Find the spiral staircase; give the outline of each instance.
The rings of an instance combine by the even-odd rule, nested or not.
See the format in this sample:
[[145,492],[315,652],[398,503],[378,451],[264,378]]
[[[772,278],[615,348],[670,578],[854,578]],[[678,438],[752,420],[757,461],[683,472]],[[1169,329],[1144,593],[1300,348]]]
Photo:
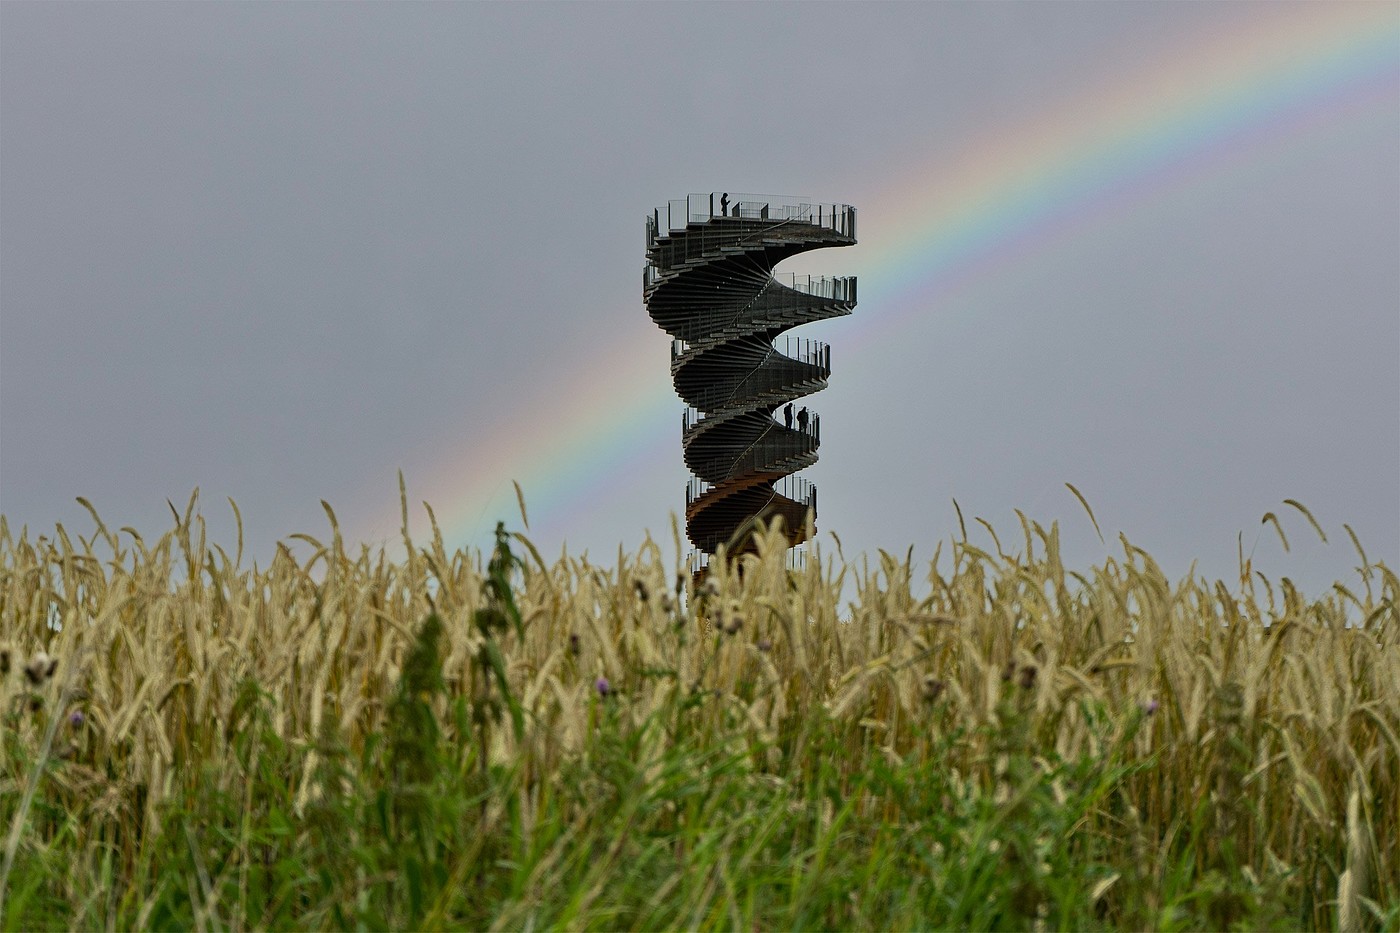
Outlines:
[[688,407],[681,422],[684,460],[694,477],[687,487],[686,526],[689,540],[702,555],[713,555],[722,544],[733,554],[752,548],[751,531],[761,522],[782,516],[790,547],[798,545],[815,526],[816,493],[811,484],[793,474],[816,463],[821,422],[804,408],[789,420],[794,402],[825,387],[830,370],[829,346],[810,340],[784,337],[781,348],[774,342],[786,331],[799,325],[849,314],[857,301],[855,278],[774,277],[773,268],[784,259],[806,250],[855,244],[855,209],[847,205],[815,204],[799,200],[716,193],[672,201],[647,217],[643,297],[651,319],[672,337],[671,370],[675,389]]

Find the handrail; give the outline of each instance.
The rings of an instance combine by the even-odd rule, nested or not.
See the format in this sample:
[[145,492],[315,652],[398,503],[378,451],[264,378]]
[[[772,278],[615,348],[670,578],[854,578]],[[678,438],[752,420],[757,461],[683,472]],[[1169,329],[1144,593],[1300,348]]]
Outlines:
[[[784,287],[777,277],[770,273],[766,282],[744,305],[737,309],[725,326],[726,328],[732,326],[764,296],[769,293],[770,286],[776,284],[780,287]],[[792,280],[794,284],[789,288],[800,293],[817,295],[817,297],[826,297],[813,292],[800,291],[796,286],[797,278],[794,274]],[[790,305],[786,302],[776,304],[778,308],[797,307],[796,302]],[[806,277],[810,286],[811,275]],[[751,239],[751,236],[744,239]]]
[[800,287],[798,276],[789,273],[792,284],[784,283],[775,275],[742,307],[733,315],[726,326],[733,325],[756,304],[761,302],[765,310],[782,310],[801,307],[802,303],[791,299],[779,292],[770,291],[770,285],[776,285],[781,289],[787,289],[798,294],[835,301],[854,301],[855,277],[844,277],[820,278],[814,284],[811,275],[805,277],[805,281]]
[[814,277],[810,275],[800,276],[790,273],[785,274],[774,274],[774,279],[778,284],[803,294],[833,300],[854,302],[856,276]]
[[[767,312],[779,312],[790,309],[796,310],[806,306],[807,302],[798,298],[816,298],[822,301],[854,304],[856,300],[856,276],[819,278],[791,275],[786,282],[775,277],[733,312],[726,321],[713,327],[711,334],[721,334],[745,317],[757,304]],[[779,290],[771,289],[770,285],[777,285]]]
[[[814,455],[819,442],[815,431],[793,432],[809,443],[790,446],[784,442],[789,439],[782,437],[761,439],[762,443],[755,441],[735,457],[726,453],[715,455],[694,464],[691,471],[698,475],[720,473],[733,477],[741,464],[750,470],[761,470],[787,460]],[[745,464],[744,460],[752,455],[752,462]]]
[[[808,481],[802,478],[790,475],[785,477],[780,481],[788,486],[788,491],[780,494],[785,498],[803,505],[808,509],[815,512],[815,486]],[[758,510],[759,514],[770,505],[776,497],[780,495],[776,484],[772,487],[770,496]],[[798,488],[802,491],[794,495],[789,484],[801,484]]]
[[[703,423],[710,420],[716,420],[717,413],[712,413],[693,405],[686,405],[682,413],[682,433],[683,437],[689,434]],[[802,426],[800,416],[796,428],[785,420],[782,425],[789,430],[795,430],[818,437],[819,415],[815,412],[809,412],[810,419],[806,428]],[[776,417],[770,413],[769,419],[775,426],[779,423]],[[740,415],[747,414],[747,411],[735,409],[735,412]]]
[[796,376],[796,382],[806,381],[808,377],[815,374],[805,374],[793,367],[811,367],[817,370],[820,378],[825,379],[830,371],[821,364],[783,358],[787,363],[780,363],[766,370],[755,368],[747,373],[724,395],[719,394],[725,389],[722,385],[718,392],[703,392],[696,397],[685,398],[688,403],[706,412],[719,410],[722,406],[734,401],[737,396],[745,399],[771,392],[792,387]]
[[724,251],[725,247],[743,248],[746,243],[763,238],[779,228],[795,224],[813,227],[817,225],[804,225],[798,220],[784,220],[767,224],[759,229],[743,231],[745,235],[736,238],[734,230],[726,230],[721,224],[712,229],[707,226],[690,232],[680,239],[659,238],[648,250],[644,268],[653,267],[657,271],[649,275],[644,272],[644,287],[659,276],[663,269],[669,269]]
[[[775,482],[772,487],[773,495],[767,500],[770,504],[772,499],[778,495],[811,508],[815,507],[815,485],[805,478],[793,475],[788,475]],[[686,495],[687,506],[720,487],[693,475],[687,482]]]
[[754,367],[739,380],[724,401],[726,403],[732,401],[735,394],[752,376],[756,374],[759,370],[772,356],[776,349],[770,342],[762,358],[756,363]]
[[692,225],[707,224],[716,220],[778,220],[786,222],[799,222],[831,230],[854,239],[856,228],[856,210],[850,204],[814,203],[806,199],[742,194],[690,194],[684,199],[670,199],[664,208],[656,207],[646,218],[646,245],[649,250],[660,240],[690,229]]
[[[776,351],[776,345],[770,343],[764,355],[752,369],[739,380],[724,401],[728,402],[732,401],[734,396],[744,384],[764,366]],[[815,366],[822,367],[822,363],[818,360],[795,357],[784,354],[779,354],[783,359]],[[829,374],[829,365],[826,369],[826,373]],[[792,338],[788,337],[790,347]]]
[[755,440],[746,448],[734,458],[728,472],[732,474],[738,465],[750,451],[770,433],[777,425],[775,421],[765,427]]

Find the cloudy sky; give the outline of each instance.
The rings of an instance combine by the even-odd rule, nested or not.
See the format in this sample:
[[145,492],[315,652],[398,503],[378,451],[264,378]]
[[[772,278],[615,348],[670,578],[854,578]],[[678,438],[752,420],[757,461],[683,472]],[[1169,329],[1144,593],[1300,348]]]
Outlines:
[[[823,418],[819,528],[839,534],[847,554],[913,547],[918,557],[958,531],[955,498],[980,542],[984,517],[1011,548],[1020,535],[1015,509],[1062,528],[1069,557],[1082,565],[1106,553],[1066,482],[1088,497],[1112,550],[1121,531],[1175,573],[1234,574],[1239,535],[1263,571],[1320,587],[1358,563],[1342,524],[1394,567],[1400,557],[1400,11],[1392,4],[68,4],[0,3],[0,508],[13,528],[91,530],[76,496],[89,498],[110,524],[160,534],[197,486],[215,540],[231,545],[230,497],[242,508],[249,551],[261,560],[290,533],[325,534],[324,498],[352,539],[381,544],[397,535],[400,470],[421,535],[429,502],[451,545],[486,544],[496,518],[516,519],[512,479],[523,483],[536,542],[605,560],[651,531],[670,545],[670,515],[684,504],[679,405],[669,385],[667,338],[647,318],[640,298],[644,214],[690,192],[760,192],[856,205],[861,243],[789,259],[782,271],[859,276],[861,301],[853,316],[797,332],[833,344],[831,387],[808,401]],[[1330,537],[1324,546],[1285,498],[1305,503]],[[1277,512],[1293,546],[1287,555],[1262,515]]]

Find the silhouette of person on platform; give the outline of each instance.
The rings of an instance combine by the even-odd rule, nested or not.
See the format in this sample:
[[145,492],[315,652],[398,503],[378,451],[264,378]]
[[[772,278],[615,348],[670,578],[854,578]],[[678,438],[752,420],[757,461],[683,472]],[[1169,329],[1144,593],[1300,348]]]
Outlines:
[[797,414],[797,421],[799,430],[805,433],[807,430],[809,419],[808,409],[804,406]]
[[727,215],[728,199],[728,195],[727,192],[722,194],[720,201],[721,215]]
[[784,415],[785,425],[789,430],[792,428],[793,418],[793,412],[791,402],[785,406],[783,411]]

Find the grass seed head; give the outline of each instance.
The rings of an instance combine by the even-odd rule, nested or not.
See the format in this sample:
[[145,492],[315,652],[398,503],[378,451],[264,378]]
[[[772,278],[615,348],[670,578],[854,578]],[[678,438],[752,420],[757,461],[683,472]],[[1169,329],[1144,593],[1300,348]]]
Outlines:
[[25,667],[25,674],[30,683],[37,686],[44,681],[53,677],[56,671],[58,662],[56,658],[52,658],[45,652],[40,650]]

